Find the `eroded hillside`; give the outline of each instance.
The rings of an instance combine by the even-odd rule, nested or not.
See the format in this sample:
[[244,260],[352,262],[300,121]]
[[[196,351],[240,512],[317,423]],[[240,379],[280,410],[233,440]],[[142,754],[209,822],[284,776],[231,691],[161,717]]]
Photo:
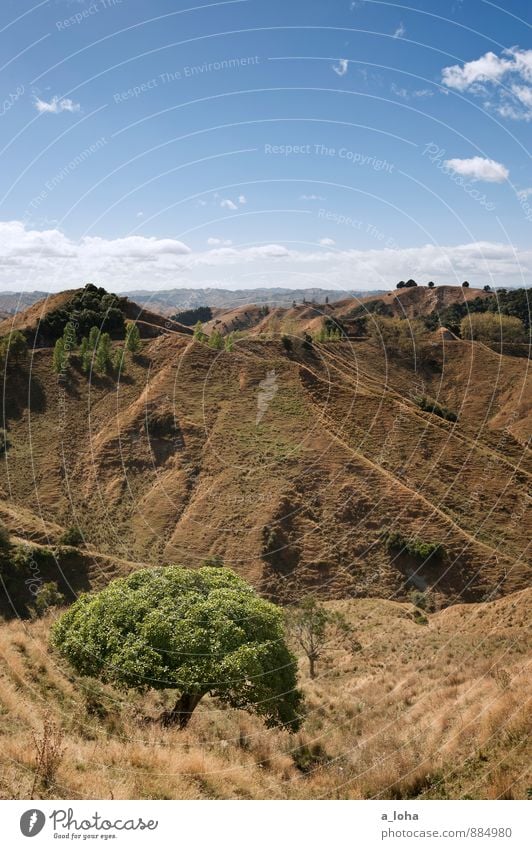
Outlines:
[[[526,587],[530,575],[526,549],[530,475],[526,444],[530,430],[528,359],[499,356],[481,344],[438,338],[425,365],[392,355],[370,341],[304,344],[295,338],[288,347],[279,339],[248,338],[237,341],[232,351],[216,351],[185,336],[168,332],[148,341],[121,378],[85,376],[73,367],[67,382],[59,382],[52,371],[50,350],[37,350],[30,365],[8,376],[5,407],[9,446],[1,468],[2,498],[12,512],[22,508],[63,527],[77,524],[97,551],[126,561],[177,562],[191,566],[217,555],[276,600],[287,600],[313,587],[327,597],[372,596],[406,598],[411,589],[432,590],[437,604],[488,599]],[[414,399],[420,392],[439,401],[459,416],[456,423],[422,410]],[[389,541],[391,531],[404,540],[440,545],[440,553],[429,557]]]

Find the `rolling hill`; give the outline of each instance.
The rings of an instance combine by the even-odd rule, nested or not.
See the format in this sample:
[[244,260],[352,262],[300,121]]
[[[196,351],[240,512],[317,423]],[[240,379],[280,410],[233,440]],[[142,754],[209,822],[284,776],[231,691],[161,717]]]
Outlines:
[[[126,561],[161,563],[175,561],[191,566],[216,555],[271,597],[285,602],[312,588],[328,598],[371,596],[406,599],[412,589],[432,592],[438,603],[481,600],[523,589],[531,577],[526,535],[530,470],[527,448],[531,419],[529,378],[526,360],[498,355],[481,344],[436,337],[427,363],[414,370],[413,360],[392,354],[370,340],[305,345],[295,336],[288,351],[280,338],[245,337],[230,352],[213,350],[171,327],[152,324],[162,334],[144,342],[142,356],[131,361],[123,378],[88,378],[73,368],[66,385],[56,382],[49,349],[35,350],[30,367],[10,376],[6,385],[5,412],[9,446],[0,474],[2,495],[12,508],[26,508],[63,527],[77,524],[99,553]],[[459,416],[453,423],[421,408],[415,399],[422,392]],[[424,544],[440,546],[439,554],[426,557],[415,550]],[[20,314],[20,324],[27,327],[36,316]]]

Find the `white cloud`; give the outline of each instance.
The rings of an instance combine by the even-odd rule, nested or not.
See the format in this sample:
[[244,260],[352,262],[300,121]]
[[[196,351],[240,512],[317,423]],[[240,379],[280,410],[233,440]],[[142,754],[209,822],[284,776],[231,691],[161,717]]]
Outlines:
[[519,198],[523,200],[527,200],[528,198],[532,196],[532,188],[527,188],[525,189],[519,190],[517,193]]
[[138,218],[140,218],[144,217],[144,212],[140,211],[136,214],[137,219]]
[[232,240],[224,240],[219,238],[213,237],[209,237],[207,241],[208,246],[212,247],[227,246],[232,246]]
[[454,172],[468,178],[479,181],[500,183],[505,181],[509,175],[509,171],[503,164],[490,159],[475,156],[469,159],[452,159],[446,160],[444,164]]
[[311,201],[319,200],[321,201],[325,200],[325,198],[321,196],[314,194],[303,194],[300,196],[300,200]]
[[244,205],[247,204],[247,199],[245,195],[240,195],[238,198],[238,202],[240,205]]
[[394,32],[393,34],[393,38],[402,38],[406,33],[406,29],[403,23],[401,22]]
[[459,65],[448,66],[442,70],[442,82],[447,88],[483,97],[485,108],[496,112],[503,117],[518,120],[532,120],[532,49],[524,50],[517,47],[513,47],[503,51],[499,56],[490,50],[478,59]]
[[0,288],[18,291],[38,289],[56,291],[91,280],[111,290],[120,291],[138,288],[163,288],[213,286],[235,289],[249,287],[250,273],[257,285],[287,285],[287,279],[295,286],[314,285],[348,292],[352,289],[393,288],[399,278],[412,277],[419,281],[434,279],[439,283],[455,283],[468,278],[472,284],[521,284],[523,277],[532,277],[532,249],[522,250],[510,244],[483,242],[446,246],[430,244],[407,248],[376,248],[360,250],[327,250],[326,245],[307,250],[295,250],[276,243],[240,248],[216,244],[197,252],[179,240],[129,236],[116,239],[94,237],[72,240],[57,228],[45,230],[29,229],[20,221],[0,222]]
[[44,101],[37,97],[36,97],[34,102],[36,108],[39,113],[43,113],[58,114],[62,112],[68,112],[72,113],[80,111],[80,104],[75,102],[68,98],[58,99],[60,98],[54,96],[51,101]]
[[333,70],[338,76],[342,77],[347,73],[348,69],[348,59],[340,59],[337,65],[333,65],[331,66]]
[[228,199],[223,199],[220,203],[220,207],[223,208],[234,211],[238,208],[237,206],[232,200]]
[[327,247],[331,247],[335,245],[335,241],[333,239],[326,237],[324,237],[319,240],[319,244],[322,246]]

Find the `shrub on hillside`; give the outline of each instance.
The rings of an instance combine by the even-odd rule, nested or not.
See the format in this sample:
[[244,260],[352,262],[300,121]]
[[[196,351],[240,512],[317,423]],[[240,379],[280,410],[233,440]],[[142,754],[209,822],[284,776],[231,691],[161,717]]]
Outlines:
[[59,590],[56,582],[51,581],[42,584],[35,594],[33,608],[36,616],[41,617],[50,610],[65,603],[65,597]]
[[462,338],[486,342],[500,342],[521,343],[526,341],[526,334],[523,322],[520,318],[501,314],[495,314],[487,313],[475,313],[464,317],[461,322],[460,329]]
[[428,412],[438,416],[443,419],[453,422],[459,421],[457,414],[425,395],[417,395],[412,397],[412,401],[421,409],[426,412]]
[[439,559],[443,557],[445,553],[445,547],[440,543],[425,541],[415,537],[407,538],[401,532],[393,531],[385,531],[383,534],[383,539],[387,549],[391,553],[408,554],[418,560],[425,561],[429,559]]
[[366,328],[369,335],[378,345],[383,347],[388,356],[402,356],[411,358],[415,361],[425,362],[429,356],[429,352],[427,332],[424,323],[417,319],[410,320],[397,318],[391,318],[374,314],[367,318]]
[[66,529],[59,539],[60,544],[68,546],[77,547],[82,545],[84,541],[83,535],[79,527],[75,526],[71,526]]

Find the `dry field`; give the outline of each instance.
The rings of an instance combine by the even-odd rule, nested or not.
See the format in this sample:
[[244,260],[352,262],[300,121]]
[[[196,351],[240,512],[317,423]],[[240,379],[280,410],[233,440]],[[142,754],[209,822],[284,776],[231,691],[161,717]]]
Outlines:
[[[49,650],[47,640],[51,617],[31,622],[11,621],[0,625],[1,694],[0,699],[0,796],[6,798],[114,798],[228,798],[232,799],[385,798],[525,798],[532,793],[529,742],[532,688],[529,668],[532,594],[526,590],[489,604],[454,606],[426,617],[410,604],[368,599],[333,602],[350,620],[355,630],[354,650],[334,649],[318,665],[318,677],[311,682],[302,657],[301,678],[307,701],[307,716],[301,732],[295,735],[268,729],[250,715],[224,708],[209,700],[201,704],[186,731],[166,730],[146,719],[162,710],[164,695],[132,696],[74,676]],[[44,742],[44,755],[37,766],[37,752]]]

